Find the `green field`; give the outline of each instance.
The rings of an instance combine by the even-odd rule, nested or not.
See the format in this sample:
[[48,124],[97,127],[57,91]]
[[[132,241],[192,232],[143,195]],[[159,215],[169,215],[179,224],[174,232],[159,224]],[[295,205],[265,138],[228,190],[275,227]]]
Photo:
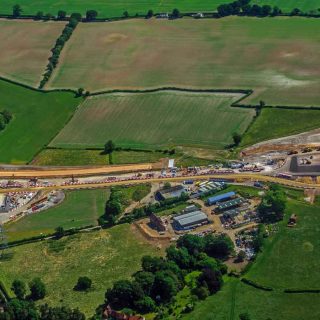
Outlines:
[[[278,224],[277,231],[267,239],[262,252],[254,263],[245,277],[258,283],[275,289],[271,292],[266,292],[241,283],[238,279],[228,279],[222,291],[203,302],[199,302],[194,311],[182,318],[186,320],[192,319],[213,320],[237,320],[240,313],[248,312],[253,320],[308,320],[319,319],[320,313],[318,306],[320,302],[320,294],[287,294],[282,291],[286,288],[293,289],[319,289],[319,275],[317,271],[320,257],[319,224],[319,206],[308,205],[304,202],[290,199],[288,203],[287,211],[284,221]],[[286,225],[288,218],[293,213],[298,214],[298,222],[296,227],[290,229]],[[287,196],[301,199],[302,193],[295,191],[289,190]]]
[[[214,94],[194,93],[162,92],[147,94],[116,94],[94,97],[87,100],[83,103],[67,126],[57,135],[50,145],[56,147],[72,147],[103,146],[107,140],[112,139],[118,146],[140,148],[160,148],[182,145],[187,146],[194,145],[223,148],[227,144],[232,143],[232,132],[243,133],[252,119],[255,113],[253,109],[231,108],[230,104],[241,96],[234,94]],[[81,126],[82,130],[78,130]]]
[[[72,149],[43,149],[31,162],[32,165],[50,166],[73,166],[96,165],[106,165],[110,164],[109,160],[109,156],[102,154],[102,150]],[[185,167],[212,164],[214,161],[210,159],[199,158],[182,153],[179,151],[174,154],[169,154],[162,151],[136,151],[132,150],[128,151],[122,150],[112,152],[112,164],[116,165],[123,164],[146,163],[158,162],[165,158],[174,158],[176,161],[176,165]],[[212,150],[205,150],[209,153],[212,153]]]
[[42,234],[52,234],[56,227],[61,226],[66,229],[88,226],[89,225],[97,225],[97,219],[103,214],[105,205],[109,194],[109,190],[99,189],[95,190],[71,191],[66,191],[64,201],[59,205],[51,209],[35,214],[30,215],[16,222],[8,224],[5,228],[8,236],[8,240],[11,241],[28,238]]
[[75,99],[73,93],[60,92],[48,93],[42,93],[24,88],[4,81],[0,81],[0,110],[8,109],[14,116],[5,130],[0,132],[0,163],[26,163],[32,160],[35,154],[38,152],[58,133],[73,114],[81,99]]
[[[71,149],[45,149],[38,154],[32,162],[32,164],[37,165],[77,166],[88,165],[106,165],[110,164],[108,155],[102,154],[102,150]],[[115,164],[140,163],[145,163],[156,162],[163,158],[168,156],[162,152],[129,151],[123,151],[114,151],[112,155],[112,163]]]
[[241,146],[248,146],[265,140],[282,137],[289,135],[300,133],[320,127],[320,110],[303,110],[299,109],[295,110],[289,109],[281,109],[265,108],[249,128],[249,129],[244,136],[242,141]]
[[319,237],[320,227],[320,218],[319,211],[320,207],[307,205],[296,201],[290,201],[287,211],[287,217],[294,212],[298,217],[298,222],[296,228],[290,228],[286,227],[286,222],[280,227],[280,231],[274,236],[272,240],[266,244],[264,252],[250,270],[246,277],[264,285],[279,289],[320,289],[320,277],[319,273],[314,271],[318,268],[320,257],[320,241]]
[[[19,246],[11,249],[13,255],[12,259],[0,262],[0,278],[9,290],[13,279],[21,279],[27,282],[36,277],[41,277],[46,284],[48,293],[46,298],[38,303],[48,302],[53,305],[66,305],[72,307],[78,307],[88,315],[92,315],[96,307],[104,302],[104,294],[106,290],[115,281],[129,277],[140,268],[141,257],[148,254],[153,255],[161,253],[145,242],[143,238],[138,237],[129,225],[125,224],[110,229],[71,236],[60,239]],[[93,282],[93,289],[85,293],[72,290],[79,276],[89,276]]]
[[320,303],[320,294],[285,294],[281,292],[267,292],[253,288],[242,283],[237,279],[229,279],[221,291],[205,300],[198,303],[194,311],[189,314],[182,317],[183,320],[192,320],[196,319],[207,320],[238,320],[241,313],[248,312],[251,320],[318,320],[320,316],[320,312],[318,307]]
[[191,20],[187,18],[172,21],[157,19],[145,20],[137,19],[108,23],[84,23],[79,25],[64,49],[58,66],[55,70],[48,84],[50,88],[76,88],[83,87],[91,92],[112,89],[141,89],[168,86],[191,88],[246,89],[254,89],[254,94],[246,100],[252,104],[264,100],[267,104],[282,105],[319,105],[320,101],[319,89],[320,85],[320,77],[317,53],[320,49],[320,33],[314,32],[320,28],[320,20],[294,17],[286,18],[265,18],[230,17],[221,19]]
[[[2,0],[0,6],[0,13],[12,13],[12,6],[18,3],[22,6],[24,14],[36,14],[37,11],[49,12],[53,14],[57,14],[58,10],[66,10],[69,14],[73,12],[80,12],[84,14],[88,9],[94,9],[98,11],[100,17],[110,17],[121,16],[126,9],[132,16],[137,13],[141,14],[145,14],[148,9],[152,9],[156,12],[164,12],[171,11],[175,8],[179,8],[182,12],[205,11],[212,11],[216,10],[217,6],[222,3],[231,2],[224,0],[215,0],[211,1],[205,0],[167,0],[163,1],[157,0],[122,0],[118,1],[92,0],[88,6],[88,1],[84,0],[65,1],[51,0],[19,0],[18,2],[14,0]],[[306,11],[319,8],[320,4],[319,0],[287,0],[257,0],[252,3],[277,5],[287,12],[296,7]]]
[[[109,196],[109,189],[96,189],[94,190],[88,190],[66,191],[64,201],[56,207],[34,214],[30,215],[19,220],[5,225],[5,228],[9,241],[25,239],[43,234],[52,234],[59,225],[66,229],[76,228],[90,226],[96,226],[98,223],[98,218],[103,215],[106,202]],[[150,186],[146,184],[147,185],[137,185],[129,187],[120,187],[123,197],[123,207],[128,206],[133,200],[134,191],[139,191],[139,195],[141,199],[150,192]]]
[[109,165],[109,155],[102,154],[102,150],[92,150],[70,149],[44,149],[33,159],[31,164],[45,166],[71,166],[94,165]]

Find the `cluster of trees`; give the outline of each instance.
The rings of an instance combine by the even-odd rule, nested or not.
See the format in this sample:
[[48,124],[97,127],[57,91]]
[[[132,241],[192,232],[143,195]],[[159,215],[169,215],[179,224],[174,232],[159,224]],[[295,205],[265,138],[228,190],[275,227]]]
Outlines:
[[235,1],[230,3],[219,5],[217,9],[218,13],[219,16],[222,17],[232,15],[239,15],[239,14],[251,16],[259,16],[263,17],[268,16],[276,16],[282,14],[282,11],[276,6],[272,8],[270,5],[264,5],[260,6],[256,4],[252,5],[249,4],[251,0],[237,0]]
[[39,300],[44,298],[46,294],[46,289],[45,285],[41,280],[40,278],[34,278],[29,284],[30,293],[27,297],[27,287],[25,283],[23,281],[19,280],[14,280],[12,284],[12,290],[18,299],[22,300],[26,299],[34,301]]
[[111,190],[110,196],[107,202],[106,201],[105,211],[103,216],[99,218],[99,224],[105,226],[110,226],[115,225],[116,222],[118,217],[121,213],[126,205],[128,205],[128,201],[125,196],[120,187],[112,187]]
[[2,110],[4,111],[0,111],[0,131],[4,129],[9,122],[10,122],[12,118],[12,114],[11,112],[7,110]]
[[257,209],[260,217],[263,222],[276,222],[282,220],[284,215],[284,212],[286,208],[286,203],[287,201],[285,192],[281,188],[280,186],[276,185],[271,185],[270,188],[263,198],[260,204]]
[[68,41],[81,18],[81,14],[75,13],[74,12],[71,16],[69,23],[66,25],[62,32],[62,33],[56,41],[54,48],[51,50],[52,54],[50,58],[49,57],[49,62],[47,66],[45,74],[43,75],[43,79],[41,80],[39,88],[43,88],[46,83],[49,79],[53,71],[56,67],[58,63],[60,55],[61,52],[66,42],[67,41]]
[[[15,298],[11,299],[6,303],[4,303],[4,312],[0,314],[0,320],[54,320],[58,319],[71,320],[85,320],[85,315],[77,309],[71,309],[67,307],[50,307],[46,304],[38,306],[34,302],[44,298],[46,294],[46,289],[45,285],[40,278],[34,278],[28,285],[30,293],[27,296],[27,286],[22,280],[14,280],[11,288],[15,295]],[[90,279],[86,277],[80,277],[74,290],[88,290],[91,286],[92,283]]]
[[184,193],[179,197],[177,198],[169,198],[153,204],[149,204],[145,206],[133,209],[133,211],[128,215],[124,217],[120,220],[120,223],[129,223],[135,220],[151,215],[151,213],[156,213],[165,210],[174,208],[174,207],[187,201],[189,198],[188,194]]
[[152,312],[158,310],[161,306],[169,304],[177,293],[186,285],[185,280],[185,276],[191,272],[195,271],[199,271],[196,282],[192,288],[193,295],[200,299],[204,299],[209,295],[219,291],[223,283],[222,275],[226,273],[227,269],[221,260],[227,258],[233,251],[233,242],[226,236],[220,236],[208,235],[202,238],[195,235],[188,234],[180,238],[177,243],[177,246],[173,245],[166,249],[166,258],[147,256],[142,257],[142,270],[134,274],[132,281],[126,280],[117,281],[112,288],[108,289],[105,295],[107,303],[116,309],[130,308],[142,313]]
[[37,307],[33,301],[25,300],[14,298],[9,301],[4,307],[4,312],[0,314],[0,319],[3,320],[54,320],[58,319],[71,320],[86,320],[85,315],[77,309],[71,309],[67,307],[50,307],[46,304]]

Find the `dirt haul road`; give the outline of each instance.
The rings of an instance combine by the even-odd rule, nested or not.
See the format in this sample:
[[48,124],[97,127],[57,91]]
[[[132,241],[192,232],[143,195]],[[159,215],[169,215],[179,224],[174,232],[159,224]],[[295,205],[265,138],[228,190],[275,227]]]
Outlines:
[[167,181],[170,182],[181,182],[187,179],[198,180],[219,179],[227,179],[231,181],[259,181],[264,182],[275,183],[290,187],[304,189],[313,189],[320,190],[320,184],[296,181],[264,175],[258,174],[238,173],[240,174],[220,174],[187,176],[166,178],[137,179],[124,180],[118,181],[114,181],[98,183],[87,183],[70,185],[52,186],[30,187],[20,188],[4,189],[0,189],[0,193],[31,191],[48,190],[46,191],[59,190],[70,190],[89,189],[106,188],[111,186],[124,185],[140,184],[151,183],[159,183]]
[[94,176],[108,174],[118,173],[135,172],[153,170],[157,168],[157,164],[145,163],[147,164],[121,165],[110,166],[94,167],[77,167],[44,169],[40,168],[21,169],[19,168],[15,169],[9,168],[0,170],[0,178],[35,178],[33,177],[42,178],[53,178],[77,176]]

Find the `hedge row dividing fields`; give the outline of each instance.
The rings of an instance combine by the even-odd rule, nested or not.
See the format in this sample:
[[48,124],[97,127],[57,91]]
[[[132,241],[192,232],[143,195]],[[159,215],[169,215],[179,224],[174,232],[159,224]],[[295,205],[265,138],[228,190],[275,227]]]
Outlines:
[[[220,4],[231,2],[227,0],[190,0],[186,1],[182,0],[167,0],[163,1],[157,0],[130,0],[108,1],[94,0],[90,2],[90,6],[88,6],[88,1],[84,0],[63,1],[53,0],[21,0],[17,1],[13,0],[2,0],[0,6],[0,13],[8,14],[12,14],[12,7],[18,3],[23,8],[23,14],[34,15],[39,11],[56,15],[59,10],[64,10],[68,13],[77,12],[84,14],[89,9],[97,10],[100,17],[105,18],[118,17],[122,16],[124,11],[128,11],[130,15],[141,14],[146,14],[150,8],[155,12],[171,12],[174,8],[178,8],[181,12],[192,12],[215,11]],[[303,11],[315,10],[320,7],[320,0],[301,0],[297,2],[296,0],[254,0],[253,4],[277,6],[281,8],[284,12],[288,12],[297,7]]]

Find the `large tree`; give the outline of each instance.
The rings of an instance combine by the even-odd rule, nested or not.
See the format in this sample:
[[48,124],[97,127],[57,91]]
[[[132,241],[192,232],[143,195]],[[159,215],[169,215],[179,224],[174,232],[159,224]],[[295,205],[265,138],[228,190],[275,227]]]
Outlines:
[[115,145],[112,140],[109,140],[105,143],[104,148],[104,152],[105,154],[109,154],[113,152],[115,149]]
[[29,283],[29,287],[31,292],[31,299],[35,301],[35,300],[39,300],[44,298],[46,294],[46,289],[45,285],[39,277],[35,278]]
[[258,212],[262,221],[267,222],[272,222],[279,221],[283,219],[284,213],[286,206],[286,196],[280,187],[276,185],[272,185],[269,190],[263,198],[262,201],[258,207]]
[[11,288],[14,293],[18,299],[23,300],[26,294],[26,286],[24,282],[20,280],[14,280],[12,284],[12,288]]
[[95,20],[98,15],[98,12],[95,10],[88,10],[86,13],[86,20],[90,21]]
[[17,4],[13,6],[13,17],[19,17],[21,14],[23,10],[22,9],[20,5]]

